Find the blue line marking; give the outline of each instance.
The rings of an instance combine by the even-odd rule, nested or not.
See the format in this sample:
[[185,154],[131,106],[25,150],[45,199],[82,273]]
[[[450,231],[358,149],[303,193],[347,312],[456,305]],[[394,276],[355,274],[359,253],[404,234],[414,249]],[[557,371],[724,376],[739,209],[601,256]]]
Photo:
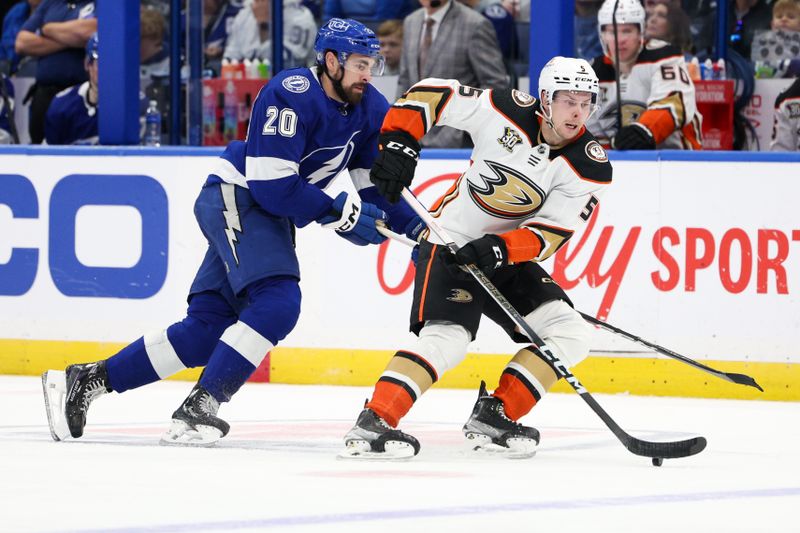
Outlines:
[[408,509],[389,511],[370,511],[351,513],[280,517],[250,520],[209,522],[146,526],[134,528],[79,530],[70,531],[119,533],[160,532],[177,532],[203,530],[267,529],[284,527],[402,520],[496,514],[499,513],[640,506],[640,505],[694,503],[701,501],[741,500],[756,498],[774,498],[800,495],[800,487],[788,487],[767,489],[630,496],[564,501],[550,501]]

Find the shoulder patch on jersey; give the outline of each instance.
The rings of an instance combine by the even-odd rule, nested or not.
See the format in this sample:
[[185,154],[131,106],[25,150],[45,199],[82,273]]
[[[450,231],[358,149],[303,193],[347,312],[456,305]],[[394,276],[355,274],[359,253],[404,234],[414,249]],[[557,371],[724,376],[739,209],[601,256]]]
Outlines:
[[519,103],[514,93],[525,94],[515,90],[507,89],[491,90],[491,100],[493,105],[498,111],[519,128],[531,144],[534,144],[539,131],[539,126],[534,112],[537,101],[536,98],[530,95],[525,95],[531,98],[531,102]]
[[590,132],[586,131],[579,138],[562,149],[551,151],[551,158],[559,156],[563,157],[581,179],[593,182],[606,184],[612,182],[612,168],[605,151]]
[[510,127],[506,126],[503,133],[499,139],[498,137],[498,141],[507,151],[512,152],[517,145],[522,142],[522,138],[518,132],[514,129]]
[[529,107],[533,105],[536,101],[534,97],[527,93],[512,89],[511,96],[515,103],[522,107]]
[[594,140],[590,140],[585,146],[585,152],[587,156],[591,159],[600,163],[604,163],[608,161],[607,154],[600,144]]
[[302,93],[308,90],[310,86],[310,82],[308,78],[304,76],[300,75],[292,75],[283,80],[282,85],[285,89],[293,93]]

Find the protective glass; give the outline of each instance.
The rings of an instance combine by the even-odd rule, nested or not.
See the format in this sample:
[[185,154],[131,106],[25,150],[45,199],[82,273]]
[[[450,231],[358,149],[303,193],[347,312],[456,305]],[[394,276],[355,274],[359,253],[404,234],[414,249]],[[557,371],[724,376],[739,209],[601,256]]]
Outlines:
[[346,57],[344,64],[344,69],[360,75],[365,75],[368,71],[373,77],[383,75],[385,64],[384,56],[379,55],[373,56],[369,56],[358,54],[351,54]]

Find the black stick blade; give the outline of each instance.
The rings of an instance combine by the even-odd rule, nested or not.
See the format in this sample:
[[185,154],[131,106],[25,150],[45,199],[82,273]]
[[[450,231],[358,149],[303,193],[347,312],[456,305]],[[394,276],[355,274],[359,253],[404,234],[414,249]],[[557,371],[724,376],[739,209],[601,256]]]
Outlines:
[[695,455],[701,452],[706,448],[707,440],[701,436],[682,441],[670,442],[655,442],[645,441],[630,436],[623,443],[630,452],[640,456],[655,458],[680,458]]
[[725,373],[728,378],[733,382],[739,384],[753,387],[757,389],[762,392],[765,390],[755,381],[755,379],[747,375],[736,373]]

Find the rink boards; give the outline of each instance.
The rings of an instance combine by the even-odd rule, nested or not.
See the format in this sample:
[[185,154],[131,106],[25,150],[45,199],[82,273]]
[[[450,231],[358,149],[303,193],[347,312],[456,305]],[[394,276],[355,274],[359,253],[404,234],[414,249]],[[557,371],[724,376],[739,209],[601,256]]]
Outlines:
[[[612,155],[615,179],[592,218],[545,267],[566,290],[579,310],[719,369],[753,375],[768,392],[761,394],[723,381],[602,332],[597,332],[591,356],[574,370],[591,390],[641,394],[800,400],[800,313],[800,225],[797,221],[798,158],[793,155],[642,153]],[[165,327],[183,317],[186,293],[207,246],[191,214],[194,200],[219,150],[206,149],[21,149],[0,150],[3,166],[0,185],[0,373],[32,374],[78,361],[106,357],[145,332]],[[412,339],[407,329],[412,277],[408,249],[396,242],[365,248],[358,248],[314,225],[298,231],[297,247],[302,272],[303,312],[297,328],[265,362],[258,379],[289,383],[372,384],[393,352]],[[485,322],[464,363],[441,379],[441,387],[473,387],[482,377],[492,383],[515,348],[495,325]],[[467,151],[428,151],[420,162],[413,189],[430,205],[469,164]]]

